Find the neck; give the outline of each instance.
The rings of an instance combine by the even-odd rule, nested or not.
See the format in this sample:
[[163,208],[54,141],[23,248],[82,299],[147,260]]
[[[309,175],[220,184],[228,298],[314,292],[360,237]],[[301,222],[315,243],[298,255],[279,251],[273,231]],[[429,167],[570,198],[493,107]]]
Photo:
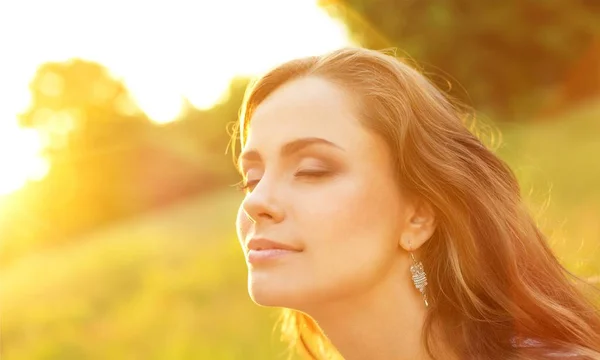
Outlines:
[[408,274],[408,268],[403,271],[392,271],[388,276],[375,286],[367,291],[340,301],[321,306],[316,310],[308,312],[319,325],[332,343],[346,360],[388,359],[392,360],[424,360],[429,359],[426,353],[422,337],[422,331],[426,313],[426,309],[421,296],[414,288]]

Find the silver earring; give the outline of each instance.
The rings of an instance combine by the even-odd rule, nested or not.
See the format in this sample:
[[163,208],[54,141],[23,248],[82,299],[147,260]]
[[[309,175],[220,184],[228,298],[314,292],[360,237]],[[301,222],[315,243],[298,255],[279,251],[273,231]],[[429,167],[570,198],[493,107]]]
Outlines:
[[422,296],[426,307],[428,307],[428,300],[426,292],[426,286],[428,285],[427,280],[426,274],[422,262],[416,260],[411,250],[410,255],[414,264],[410,266],[410,271],[412,275],[412,279],[416,288],[418,289]]

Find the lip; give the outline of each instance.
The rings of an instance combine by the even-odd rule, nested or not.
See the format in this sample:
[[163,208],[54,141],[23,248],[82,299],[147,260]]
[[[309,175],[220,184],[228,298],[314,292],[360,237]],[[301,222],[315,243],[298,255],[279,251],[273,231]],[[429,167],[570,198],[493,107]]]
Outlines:
[[247,245],[247,259],[248,263],[255,265],[280,259],[302,252],[302,250],[293,246],[277,242],[263,238],[252,238]]
[[247,249],[250,250],[262,251],[267,250],[282,250],[297,251],[301,251],[301,249],[294,247],[294,246],[278,242],[268,239],[255,237],[250,240],[247,244]]
[[267,249],[265,250],[249,250],[247,254],[247,260],[249,264],[255,265],[259,264],[273,261],[278,260],[300,253],[300,251],[287,250],[283,249]]

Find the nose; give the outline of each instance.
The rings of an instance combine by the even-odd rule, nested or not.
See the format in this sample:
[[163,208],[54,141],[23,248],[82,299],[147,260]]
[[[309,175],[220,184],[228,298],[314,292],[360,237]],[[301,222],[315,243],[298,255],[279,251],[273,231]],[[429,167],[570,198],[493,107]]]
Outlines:
[[277,194],[275,186],[267,182],[263,175],[263,178],[256,186],[246,197],[242,203],[242,207],[248,218],[255,223],[266,222],[270,222],[277,223],[282,221],[284,217],[284,212],[281,206],[281,202]]

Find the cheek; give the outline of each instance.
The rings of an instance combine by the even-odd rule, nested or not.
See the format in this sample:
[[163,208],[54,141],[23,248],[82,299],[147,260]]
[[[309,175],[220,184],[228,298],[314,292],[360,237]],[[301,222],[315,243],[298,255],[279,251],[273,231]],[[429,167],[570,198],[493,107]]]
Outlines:
[[239,241],[242,243],[244,242],[251,227],[252,223],[240,205],[237,213],[236,224],[236,230]]
[[[396,226],[399,222],[400,216],[399,211],[400,205],[393,186],[385,181],[378,182],[367,179],[349,179],[344,185],[334,187],[324,195],[322,200],[323,206],[319,205],[317,208],[319,212],[318,220],[322,223],[329,232],[345,236],[332,236],[329,241],[333,245],[342,245],[350,242],[376,242],[389,241],[398,230]],[[357,243],[353,245],[361,245]]]
[[325,193],[321,194],[321,199],[314,208],[314,212],[311,216],[311,224],[305,227],[314,229],[315,251],[319,253],[319,262],[326,262],[328,266],[333,262],[342,266],[346,264],[352,264],[352,268],[388,263],[393,258],[398,242],[401,206],[395,185],[386,179],[379,180],[365,177],[365,178],[351,178],[333,186]]
[[309,242],[306,246],[309,264],[304,267],[302,277],[309,280],[306,284],[311,290],[313,298],[323,300],[341,298],[362,293],[387,277],[397,258],[398,212],[400,205],[394,196],[394,190],[386,191],[385,183],[368,180],[353,179],[345,183],[336,184],[315,198],[310,212],[305,213],[302,229]]

